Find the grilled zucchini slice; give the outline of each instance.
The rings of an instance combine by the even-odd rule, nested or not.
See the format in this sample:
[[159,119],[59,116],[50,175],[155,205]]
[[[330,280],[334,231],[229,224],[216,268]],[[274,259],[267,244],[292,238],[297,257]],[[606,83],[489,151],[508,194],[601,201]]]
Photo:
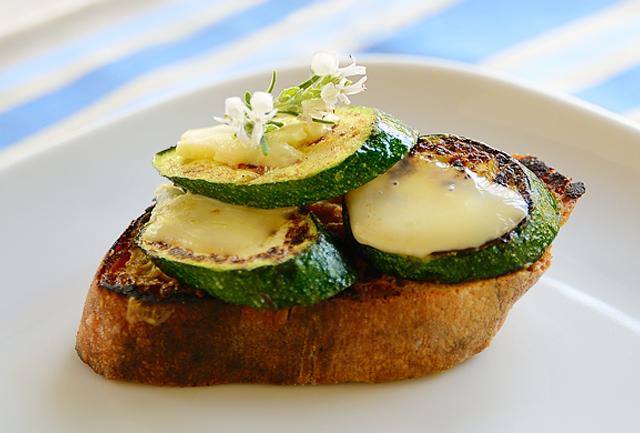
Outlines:
[[354,283],[356,275],[320,223],[308,212],[296,208],[278,209],[255,209],[226,204],[207,197],[184,192],[175,187],[166,185],[160,189],[150,218],[138,234],[136,242],[159,268],[182,283],[201,290],[229,303],[246,305],[257,308],[283,308],[300,304],[312,304],[337,294]]
[[373,108],[361,107],[343,107],[336,110],[339,122],[319,140],[299,150],[302,156],[300,160],[286,167],[272,168],[260,166],[231,166],[208,159],[186,160],[177,154],[175,146],[156,154],[153,164],[161,175],[169,179],[174,183],[194,193],[208,196],[224,202],[259,208],[272,208],[298,206],[336,197],[360,186],[386,171],[406,154],[416,142],[418,134],[398,120]]
[[410,154],[387,173],[346,196],[344,209],[346,225],[356,245],[375,266],[385,273],[409,279],[451,283],[498,276],[524,267],[538,260],[557,234],[560,223],[560,209],[553,195],[536,175],[507,154],[470,139],[444,134],[422,136]]

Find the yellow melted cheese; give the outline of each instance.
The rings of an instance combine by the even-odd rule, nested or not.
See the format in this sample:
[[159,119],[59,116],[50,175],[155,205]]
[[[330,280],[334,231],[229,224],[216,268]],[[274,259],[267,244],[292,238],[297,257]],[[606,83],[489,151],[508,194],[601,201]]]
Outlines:
[[174,186],[164,184],[156,190],[156,205],[143,234],[143,240],[147,242],[161,242],[204,255],[215,255],[247,257],[266,251],[271,247],[281,244],[286,232],[287,217],[293,209],[257,209],[227,204],[207,197],[183,192]]
[[207,128],[189,130],[184,133],[177,144],[176,151],[178,155],[187,160],[195,160],[200,159],[211,160],[231,166],[243,164],[272,167],[285,167],[293,164],[301,160],[303,147],[320,139],[330,128],[326,125],[313,122],[300,122],[292,118],[287,118],[289,123],[283,127],[266,135],[269,146],[269,153],[265,156],[260,147],[241,142],[235,135],[234,131],[229,125],[219,125]]
[[424,257],[432,253],[478,247],[511,231],[525,218],[528,212],[527,204],[523,197],[517,192],[479,176],[469,170],[462,172],[444,163],[427,161],[416,158],[400,162],[388,172],[347,195],[347,201],[352,232],[358,242],[388,252],[419,257]]

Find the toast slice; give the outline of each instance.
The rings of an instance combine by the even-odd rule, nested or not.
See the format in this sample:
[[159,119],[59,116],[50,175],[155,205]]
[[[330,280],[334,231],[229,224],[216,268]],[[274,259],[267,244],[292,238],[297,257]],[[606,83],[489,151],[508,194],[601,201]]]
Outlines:
[[[454,366],[487,347],[504,322],[511,306],[540,278],[552,261],[549,251],[529,267],[499,277],[454,284],[444,284],[406,280],[378,274],[360,264],[361,278],[355,285],[337,296],[313,305],[276,310],[262,310],[225,303],[180,283],[160,271],[134,243],[135,235],[150,215],[148,211],[130,225],[105,256],[90,287],[77,336],[76,349],[81,359],[97,372],[108,378],[158,385],[197,386],[227,383],[320,384],[355,382],[375,383],[417,377]],[[534,157],[517,157],[537,174],[556,195],[563,209],[563,223],[567,219],[576,201],[584,192],[584,186],[561,175]],[[314,206],[314,211],[336,234],[341,232],[340,204],[325,203]]]

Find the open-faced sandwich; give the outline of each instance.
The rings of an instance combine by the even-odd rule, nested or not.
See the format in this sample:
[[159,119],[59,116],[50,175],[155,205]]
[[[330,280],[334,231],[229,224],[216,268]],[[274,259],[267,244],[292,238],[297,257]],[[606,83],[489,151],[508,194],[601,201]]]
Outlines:
[[351,106],[347,97],[364,90],[365,68],[354,63],[341,68],[336,54],[320,53],[313,57],[311,77],[300,85],[285,89],[274,99],[275,72],[268,90],[229,99],[219,126],[186,131],[175,146],[157,153],[153,162],[158,172],[172,182],[156,189],[155,202],[125,230],[105,256],[90,287],[77,337],[77,353],[92,369],[108,378],[162,385],[193,386],[235,382],[293,384],[380,382],[416,377],[453,366],[484,349],[502,325],[511,306],[532,286],[551,263],[550,245],[585,189],[532,156],[510,155],[471,139],[445,134],[421,135],[399,120],[375,108]]

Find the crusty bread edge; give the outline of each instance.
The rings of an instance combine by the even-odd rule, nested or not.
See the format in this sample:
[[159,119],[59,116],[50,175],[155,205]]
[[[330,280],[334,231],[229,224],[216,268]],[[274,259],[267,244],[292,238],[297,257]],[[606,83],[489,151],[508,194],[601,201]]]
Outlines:
[[452,367],[486,348],[504,322],[511,307],[541,276],[550,263],[551,257],[548,251],[537,262],[526,268],[500,277],[455,284],[440,284],[402,280],[402,286],[393,286],[398,282],[386,276],[372,283],[386,287],[371,287],[373,295],[367,298],[336,297],[311,306],[298,306],[282,310],[261,310],[227,304],[210,298],[170,303],[148,303],[102,288],[95,278],[90,288],[78,332],[76,349],[81,359],[97,372],[108,378],[159,385],[194,386],[228,383],[319,384],[354,382],[375,383],[417,377]]

